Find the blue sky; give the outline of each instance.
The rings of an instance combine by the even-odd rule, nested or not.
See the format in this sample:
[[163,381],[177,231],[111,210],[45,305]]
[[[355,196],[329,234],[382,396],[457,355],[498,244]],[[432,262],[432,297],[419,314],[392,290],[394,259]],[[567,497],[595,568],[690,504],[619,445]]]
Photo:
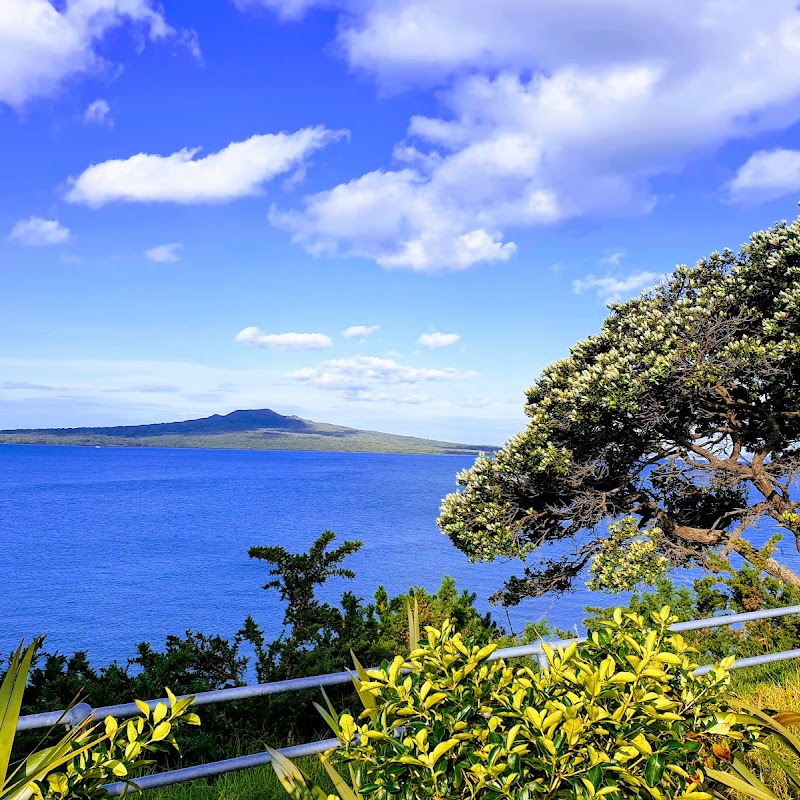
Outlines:
[[599,327],[610,300],[632,297],[675,267],[727,246],[737,249],[753,231],[796,216],[800,189],[800,15],[793,1],[677,0],[663,5],[634,0],[331,0],[1,0],[0,19],[0,428],[120,424],[175,420],[258,407],[359,427],[474,442],[499,443],[524,426],[523,393],[542,368]]

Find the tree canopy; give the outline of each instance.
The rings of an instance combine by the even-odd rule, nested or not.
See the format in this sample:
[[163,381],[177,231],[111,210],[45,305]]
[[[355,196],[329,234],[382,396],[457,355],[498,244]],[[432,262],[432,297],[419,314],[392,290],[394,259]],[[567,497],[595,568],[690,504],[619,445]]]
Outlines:
[[492,599],[508,605],[550,591],[567,591],[589,566],[594,585],[619,590],[678,565],[708,566],[735,553],[788,584],[800,586],[800,576],[776,559],[773,544],[758,549],[747,539],[755,523],[762,517],[800,541],[800,493],[793,483],[800,468],[800,219],[753,234],[738,254],[726,248],[691,266],[679,265],[669,277],[637,298],[613,305],[598,334],[576,344],[568,356],[549,365],[527,392],[528,427],[491,456],[483,455],[457,478],[463,489],[444,498],[438,525],[471,560],[489,561],[497,557],[524,558],[542,545],[560,542],[563,555],[539,559],[519,577],[512,577]]

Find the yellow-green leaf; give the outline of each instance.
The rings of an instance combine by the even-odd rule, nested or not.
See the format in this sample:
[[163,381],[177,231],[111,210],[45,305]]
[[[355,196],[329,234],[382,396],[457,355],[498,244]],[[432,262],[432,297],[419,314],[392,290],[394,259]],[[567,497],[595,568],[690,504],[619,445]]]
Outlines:
[[440,758],[452,748],[459,744],[458,739],[449,739],[438,744],[434,749],[430,755],[429,760],[430,765],[433,766],[437,761]]
[[123,777],[128,774],[128,770],[124,763],[120,761],[115,760],[108,763],[112,770],[113,774],[119,777]]
[[171,722],[164,720],[154,728],[151,738],[152,741],[160,741],[164,739],[169,735],[171,728]]
[[153,711],[153,722],[157,724],[166,717],[167,713],[167,708],[166,704],[162,702],[158,702],[155,707]]
[[59,772],[48,774],[47,777],[47,781],[52,791],[61,794],[66,794],[68,787],[68,781],[66,775]]
[[429,709],[443,700],[447,697],[447,694],[443,692],[435,692],[426,698],[423,705],[425,709]]
[[137,699],[133,701],[143,716],[148,717],[150,713],[149,705],[143,701]]
[[623,671],[615,674],[608,681],[613,684],[634,682],[637,677],[634,673],[628,672]]
[[352,741],[355,736],[356,730],[356,725],[352,716],[347,713],[343,713],[339,719],[339,724],[341,732],[341,741],[345,743]]

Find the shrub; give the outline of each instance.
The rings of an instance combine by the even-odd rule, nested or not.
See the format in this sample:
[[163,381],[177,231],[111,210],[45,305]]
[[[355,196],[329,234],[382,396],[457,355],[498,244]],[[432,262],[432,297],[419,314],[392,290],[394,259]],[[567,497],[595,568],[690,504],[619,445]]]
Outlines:
[[152,711],[143,701],[136,701],[141,716],[121,725],[109,715],[102,724],[95,724],[89,719],[71,729],[55,745],[38,749],[15,765],[11,759],[23,695],[35,649],[40,645],[40,638],[24,649],[22,643],[10,660],[9,667],[0,687],[0,800],[25,800],[33,796],[43,800],[91,800],[107,795],[102,785],[120,778],[130,783],[133,772],[152,762],[144,756],[178,746],[174,737],[175,727],[181,722],[198,725],[200,721],[196,714],[187,712],[194,698],[177,699],[167,688],[171,706],[160,701]]
[[782,798],[797,798],[800,791],[800,740],[788,728],[800,724],[800,714],[795,711],[782,711],[769,714],[745,702],[737,702],[736,705],[740,712],[740,719],[745,720],[757,729],[762,739],[755,745],[758,749],[750,754],[749,765],[738,758],[734,758],[729,768],[724,771],[709,769],[708,774],[711,779],[722,786],[754,800],[778,800]]
[[[352,769],[355,785],[366,800],[409,800],[465,798],[486,800],[544,798],[682,798],[686,800],[711,800],[704,771],[750,748],[755,738],[754,728],[739,724],[726,698],[730,658],[702,677],[693,676],[692,650],[681,636],[667,631],[674,619],[667,607],[651,615],[653,629],[647,632],[644,618],[618,609],[610,620],[600,621],[587,642],[548,652],[549,670],[542,672],[489,659],[496,645],[481,646],[455,632],[449,622],[438,629],[427,627],[427,642],[408,655],[367,673],[359,667],[358,692],[366,708],[356,720],[350,712],[328,717],[342,745],[329,760]],[[286,780],[298,798],[304,796],[303,780]]]
[[[800,591],[781,582],[750,564],[743,564],[738,570],[722,558],[709,561],[714,573],[694,580],[692,586],[677,586],[667,579],[663,579],[647,591],[637,591],[632,594],[627,610],[648,617],[650,612],[669,604],[680,621],[726,614],[736,614],[800,604]],[[800,614],[752,621],[736,628],[724,625],[715,628],[686,632],[686,639],[698,651],[697,656],[701,664],[709,664],[730,655],[745,658],[771,651],[785,651],[800,647]],[[585,620],[585,625],[592,630],[597,618],[609,618],[614,609],[587,607],[586,611],[593,615]]]

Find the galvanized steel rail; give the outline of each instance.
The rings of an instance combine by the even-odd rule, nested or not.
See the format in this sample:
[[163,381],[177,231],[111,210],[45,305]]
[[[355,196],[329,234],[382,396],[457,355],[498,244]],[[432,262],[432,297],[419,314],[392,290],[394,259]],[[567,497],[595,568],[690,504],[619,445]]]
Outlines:
[[[343,684],[351,680],[352,672],[344,672],[196,693],[194,705],[200,705],[259,697],[285,692]],[[145,776],[135,780],[141,791],[270,763],[269,753],[264,752]],[[90,717],[101,720],[107,716],[122,717],[134,716],[140,712],[134,702],[94,708],[82,702],[68,710],[48,712],[20,717],[17,727],[18,731],[50,727],[60,724],[73,726]],[[800,613],[800,605],[687,621],[672,625],[669,629],[675,633],[773,618]],[[561,640],[497,649],[489,656],[488,660],[529,656],[535,656],[543,666],[548,665],[542,644],[555,646],[584,641],[584,638]],[[737,660],[732,668],[742,668],[800,658],[800,648]],[[328,739],[286,748],[279,751],[291,758],[320,753],[338,746],[338,739]],[[103,787],[112,795],[119,795],[129,790],[124,782],[115,782]],[[694,674],[703,675],[712,669],[713,665],[697,667]],[[170,702],[165,698],[145,701],[152,710],[160,702]]]

